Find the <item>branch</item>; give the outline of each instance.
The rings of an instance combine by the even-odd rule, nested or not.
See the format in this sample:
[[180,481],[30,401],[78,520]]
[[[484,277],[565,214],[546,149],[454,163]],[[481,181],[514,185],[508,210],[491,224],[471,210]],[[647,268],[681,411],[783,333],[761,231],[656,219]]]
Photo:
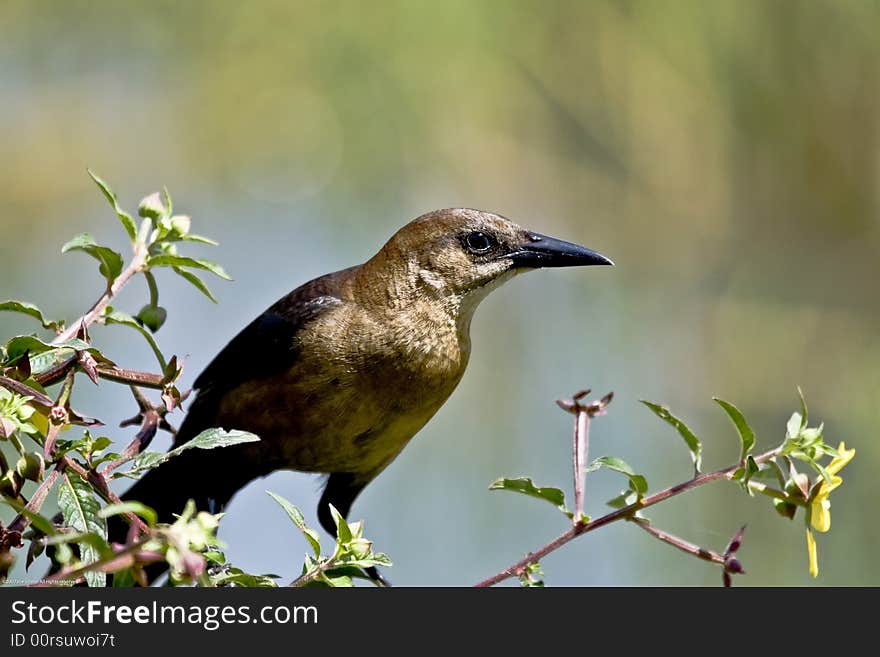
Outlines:
[[583,517],[585,480],[586,476],[586,464],[589,447],[589,434],[590,420],[597,415],[602,415],[613,397],[613,391],[598,401],[582,404],[580,400],[590,394],[591,390],[587,389],[574,394],[572,401],[557,400],[557,405],[564,410],[575,415],[573,454],[574,489],[575,499],[575,510],[572,521],[577,525]]
[[115,278],[113,282],[92,306],[89,311],[79,318],[53,340],[53,343],[65,342],[75,337],[79,331],[95,322],[102,314],[111,301],[128,282],[131,278],[142,270],[146,263],[148,252],[145,246],[138,241],[134,245],[134,257],[127,267]]
[[732,538],[723,554],[717,552],[713,550],[704,548],[662,530],[654,527],[644,518],[631,517],[630,520],[655,538],[672,546],[687,554],[694,556],[700,559],[721,565],[723,574],[722,581],[725,588],[731,587],[732,583],[731,575],[738,574],[745,574],[743,567],[735,555],[742,543],[742,539],[745,527],[740,528]]
[[78,582],[84,578],[85,573],[95,571],[112,564],[116,561],[128,556],[133,556],[143,547],[154,539],[152,535],[147,536],[127,546],[121,550],[96,561],[74,568],[63,568],[32,586],[39,587],[44,587],[60,583]]
[[[711,482],[723,479],[732,479],[735,471],[742,466],[742,462],[737,463],[718,470],[700,475],[690,480],[671,486],[632,504],[613,511],[590,522],[579,522],[567,531],[542,547],[530,553],[524,558],[507,568],[475,585],[477,587],[488,587],[520,574],[529,564],[538,561],[575,538],[616,521],[632,517],[636,511],[655,505],[670,498]],[[753,458],[758,465],[780,454],[780,448],[776,448]]]
[[314,569],[303,574],[291,582],[288,586],[293,588],[305,586],[307,583],[316,579],[326,571],[332,568],[335,564],[337,557],[338,556],[334,555],[324,561],[318,564]]
[[[59,475],[60,469],[57,465],[56,468],[47,476],[43,480],[28,502],[25,507],[26,511],[34,514],[38,513],[56,480]],[[13,520],[7,529],[11,532],[17,532],[22,533],[28,527],[30,520],[25,513],[19,513]]]
[[48,413],[54,405],[55,402],[48,396],[32,388],[25,384],[0,374],[0,386],[21,396],[31,397],[30,404],[43,412]]
[[[101,473],[94,471],[86,471],[80,468],[78,472],[83,479],[91,483],[96,492],[109,504],[122,504],[122,499],[110,488],[105,476]],[[134,513],[129,511],[124,514],[131,525],[137,527],[140,532],[147,533],[149,528],[143,520]],[[62,458],[69,460],[68,466],[78,465],[66,456]]]
[[133,370],[124,369],[116,367],[98,366],[96,369],[97,374],[100,378],[115,382],[162,390],[167,382],[166,376]]
[[138,455],[152,440],[156,433],[160,425],[160,415],[154,408],[147,408],[143,413],[143,420],[141,428],[132,440],[126,447],[117,459],[110,461],[104,465],[100,474],[105,477],[121,464],[126,462]]
[[[164,376],[135,370],[131,370],[105,365],[97,365],[94,369],[94,373],[100,378],[119,383],[134,385],[155,389],[163,389],[167,381]],[[34,379],[41,385],[46,387],[58,382],[72,367],[78,364],[78,356],[72,356],[53,368],[35,376]],[[29,388],[23,384],[19,384],[20,394],[27,394],[34,396],[35,392],[28,392]],[[7,388],[6,381],[12,381],[0,376],[0,384]]]
[[633,522],[648,533],[658,539],[686,553],[701,559],[723,565],[725,564],[726,560],[725,556],[715,551],[701,547],[653,526],[647,520],[632,518]]

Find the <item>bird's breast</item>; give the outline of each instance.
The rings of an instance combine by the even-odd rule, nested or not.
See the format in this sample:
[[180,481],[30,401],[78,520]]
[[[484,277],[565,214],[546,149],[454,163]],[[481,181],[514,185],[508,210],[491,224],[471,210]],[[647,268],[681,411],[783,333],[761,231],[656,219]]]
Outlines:
[[407,315],[394,318],[372,317],[344,308],[324,315],[303,329],[296,337],[297,360],[289,370],[265,379],[249,381],[227,395],[221,408],[227,425],[252,431],[262,438],[262,449],[269,449],[277,461],[295,469],[318,472],[377,472],[387,465],[445,402],[462,377],[468,358],[469,342],[461,338],[456,324]]

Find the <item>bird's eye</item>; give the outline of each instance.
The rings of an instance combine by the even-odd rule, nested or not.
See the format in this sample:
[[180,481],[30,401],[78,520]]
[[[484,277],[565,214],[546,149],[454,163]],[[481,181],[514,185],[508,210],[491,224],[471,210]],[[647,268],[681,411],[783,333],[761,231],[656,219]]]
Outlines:
[[479,254],[486,252],[496,244],[496,240],[492,237],[482,232],[477,231],[468,234],[465,240],[467,247],[471,252]]

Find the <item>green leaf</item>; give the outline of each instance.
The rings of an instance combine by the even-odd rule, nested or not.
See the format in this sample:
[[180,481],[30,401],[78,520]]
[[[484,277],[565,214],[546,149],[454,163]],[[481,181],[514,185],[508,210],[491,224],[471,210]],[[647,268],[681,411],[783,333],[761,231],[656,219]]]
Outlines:
[[195,437],[183,445],[172,451],[189,449],[190,448],[210,449],[230,446],[243,443],[256,442],[260,440],[255,434],[239,430],[225,431],[219,428],[213,428],[201,432]]
[[131,588],[137,585],[133,572],[132,567],[124,570],[113,573],[112,582],[112,587],[117,588]]
[[760,469],[753,457],[749,454],[745,460],[744,467],[737,468],[732,475],[733,480],[739,482],[743,488],[750,496],[754,496],[755,492],[748,485],[752,478],[759,473]]
[[802,429],[805,425],[802,414],[794,412],[790,418],[786,425],[786,437],[793,440],[798,438]]
[[194,234],[187,234],[181,237],[181,241],[187,241],[206,244],[216,246],[220,243],[212,239],[202,236]]
[[4,360],[5,364],[11,364],[26,353],[29,355],[31,374],[35,376],[67,361],[75,355],[77,351],[89,351],[99,362],[110,363],[97,349],[92,348],[84,341],[77,339],[73,339],[56,344],[51,344],[40,339],[35,336],[28,336],[17,336],[10,339],[2,350],[6,354]]
[[112,444],[112,441],[107,437],[102,436],[94,440],[91,450],[93,454],[99,452]]
[[101,535],[96,532],[67,531],[65,532],[57,532],[46,540],[47,545],[60,545],[64,544],[85,542],[94,547],[97,552],[102,555],[107,553],[108,547],[106,541]]
[[178,267],[173,267],[173,271],[189,282],[213,302],[218,304],[218,301],[203,281],[195,274],[186,270],[184,270]]
[[280,577],[274,574],[255,575],[245,572],[238,568],[233,567],[229,567],[217,575],[211,575],[211,581],[216,586],[227,586],[232,585],[249,588],[277,588],[277,584],[274,580]]
[[379,566],[386,567],[393,565],[390,559],[387,555],[380,553],[373,553],[371,552],[369,556],[361,558],[350,556],[339,560],[339,563],[344,565],[362,569]]
[[832,485],[832,479],[830,473],[820,464],[814,460],[811,460],[807,462],[822,476],[826,483],[830,486]]
[[[372,581],[372,578],[361,567],[349,564],[345,564],[343,565],[335,566],[325,571],[327,574],[331,574],[335,576],[345,575],[353,579],[357,578]],[[391,561],[386,559],[386,560],[375,565],[387,566],[391,566]],[[310,568],[314,570],[314,565]],[[386,555],[379,555],[383,557]],[[310,570],[307,568],[303,570]]]
[[350,527],[340,512],[336,509],[334,505],[330,504],[330,511],[337,530],[337,543],[342,544],[350,542],[353,537]]
[[520,585],[523,587],[544,587],[545,585],[542,579],[544,574],[539,563],[537,561],[529,564],[520,572],[519,577]]
[[781,488],[784,488],[786,484],[786,478],[775,457],[765,462],[765,469],[761,470],[758,476],[763,476],[769,478],[774,477]]
[[90,234],[83,233],[76,236],[64,245],[61,250],[62,254],[76,250],[85,252],[98,260],[100,264],[99,269],[100,273],[108,280],[108,284],[112,284],[122,271],[124,263],[121,255],[109,248],[96,244]]
[[81,438],[68,440],[60,440],[57,445],[56,457],[61,455],[70,451],[78,451],[81,455],[90,457],[94,455],[112,444],[112,441],[106,437],[93,438],[89,431],[85,431]]
[[[72,472],[64,472],[58,491],[58,506],[64,518],[66,524],[79,532],[96,534],[106,542],[107,532],[106,521],[98,515],[100,510],[100,505],[95,497],[91,486],[76,474]],[[81,540],[79,544],[81,561],[85,564],[93,562],[100,558],[100,552],[91,540]],[[92,571],[84,574],[89,586],[106,586],[106,574],[102,572]]]
[[759,471],[759,467],[753,457],[750,454],[746,459],[745,475],[743,479],[743,485],[747,486],[752,477],[756,475]]
[[776,511],[781,515],[791,520],[795,515],[798,507],[781,499],[773,499],[772,502]]
[[14,300],[10,300],[5,302],[0,302],[0,311],[8,311],[22,313],[30,316],[38,320],[44,329],[53,330],[60,329],[63,325],[63,321],[46,320],[41,311],[36,305],[26,302]]
[[211,261],[170,254],[162,254],[150,257],[148,264],[152,266],[186,267],[200,269],[209,271],[226,280],[232,280],[222,267]]
[[185,451],[192,448],[209,449],[259,441],[259,437],[251,433],[237,430],[225,431],[219,428],[213,428],[204,431],[185,443],[165,453],[151,452],[144,452],[134,459],[132,468],[123,472],[114,473],[114,477],[118,476],[137,477],[145,471],[156,467]]
[[129,513],[133,513],[141,518],[150,526],[154,526],[158,521],[158,517],[156,511],[142,503],[135,501],[125,501],[120,503],[108,505],[100,510],[98,514],[100,518],[107,518],[111,516]]
[[107,183],[99,177],[92,171],[88,169],[88,173],[101,190],[104,195],[115,211],[131,241],[135,242],[137,235],[137,228],[134,219],[120,207],[116,196]]
[[639,499],[648,489],[648,484],[646,478],[642,475],[636,474],[630,466],[621,459],[609,456],[606,456],[595,459],[585,470],[587,472],[592,472],[602,468],[607,468],[621,473],[628,476],[632,490],[637,493]]
[[332,587],[353,587],[353,583],[351,577],[344,575],[336,577],[332,577],[326,574],[325,574],[323,579]]
[[151,333],[144,328],[134,317],[122,311],[115,310],[108,306],[103,318],[105,324],[115,324],[127,326],[135,330],[145,338],[152,350],[162,370],[166,368],[167,364],[163,355]]
[[5,349],[7,362],[11,363],[17,358],[27,352],[32,356],[38,354],[54,350],[66,349],[72,352],[90,349],[88,343],[78,339],[73,339],[55,344],[44,341],[32,335],[26,335],[24,336],[16,336],[10,339],[6,344]]
[[741,442],[741,460],[745,460],[749,453],[753,450],[756,440],[754,432],[739,409],[731,403],[717,397],[713,397],[714,401],[720,405],[726,412],[736,428],[739,434]]
[[266,491],[287,513],[290,518],[297,527],[304,535],[310,544],[314,552],[316,557],[320,557],[321,548],[319,536],[317,532],[306,525],[303,515],[297,507],[282,497],[270,491]]
[[823,445],[823,437],[824,423],[818,427],[806,428],[802,429],[800,436],[800,445],[802,449],[818,449],[820,445]]
[[538,487],[532,482],[531,478],[525,477],[517,478],[499,478],[489,486],[489,490],[509,490],[548,501],[570,517],[573,515],[566,507],[564,493],[561,489],[554,487]]
[[701,463],[702,443],[683,421],[672,414],[667,407],[644,400],[639,400],[659,417],[676,429],[687,445],[690,451],[692,460],[694,464],[695,474],[700,473]]
[[630,488],[624,491],[623,491],[617,496],[607,501],[606,503],[613,508],[622,508],[636,503],[640,498],[639,493]]
[[126,471],[114,473],[114,476],[120,476],[135,477],[143,471],[151,469],[168,460],[166,457],[167,453],[151,451],[146,451],[138,454],[132,461],[132,468]]
[[830,446],[824,443],[820,443],[814,446],[817,451],[829,456],[834,457],[839,455],[839,451],[837,449]]
[[58,533],[51,520],[37,513],[32,512],[23,504],[16,499],[4,495],[0,495],[0,499],[11,507],[18,513],[22,515],[28,519],[32,526],[47,536],[52,536]]
[[3,361],[4,365],[10,365],[14,364],[16,360],[26,353],[30,355],[38,354],[53,348],[53,346],[32,335],[25,336],[16,336],[9,339],[6,344],[2,347]]
[[32,355],[29,358],[32,375],[39,375],[71,359],[77,353],[73,349],[61,347],[40,353]]
[[802,418],[802,422],[801,429],[806,428],[808,421],[808,410],[804,395],[802,390],[799,385],[797,388],[799,396],[801,411]]
[[173,203],[169,192],[167,186],[163,186],[163,190],[162,195],[164,204],[167,209],[169,217],[173,212]]

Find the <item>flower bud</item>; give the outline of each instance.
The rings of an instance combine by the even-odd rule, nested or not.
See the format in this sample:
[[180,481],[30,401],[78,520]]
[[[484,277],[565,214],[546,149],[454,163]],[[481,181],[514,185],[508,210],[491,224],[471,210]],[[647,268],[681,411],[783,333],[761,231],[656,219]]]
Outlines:
[[373,542],[363,538],[357,538],[352,540],[349,544],[352,552],[356,558],[361,559],[365,558],[370,554]]
[[189,233],[191,225],[191,217],[184,215],[175,215],[170,218],[171,229],[179,236],[184,236]]
[[809,477],[803,473],[799,473],[786,483],[785,491],[789,496],[796,497],[801,497],[805,498],[809,489]]
[[44,470],[44,466],[42,456],[36,453],[27,453],[18,460],[16,467],[16,471],[23,479],[38,482]]
[[144,326],[154,333],[159,330],[166,320],[167,316],[167,311],[161,306],[146,305],[137,314],[136,319]]
[[19,474],[14,470],[8,470],[0,480],[0,493],[12,497],[16,497],[20,491],[23,481]]
[[160,194],[156,192],[142,199],[138,207],[138,214],[142,217],[154,219],[158,219],[167,214],[167,209],[163,202]]
[[731,558],[726,561],[725,566],[725,571],[736,574],[743,574],[744,570],[740,562],[735,558]]

